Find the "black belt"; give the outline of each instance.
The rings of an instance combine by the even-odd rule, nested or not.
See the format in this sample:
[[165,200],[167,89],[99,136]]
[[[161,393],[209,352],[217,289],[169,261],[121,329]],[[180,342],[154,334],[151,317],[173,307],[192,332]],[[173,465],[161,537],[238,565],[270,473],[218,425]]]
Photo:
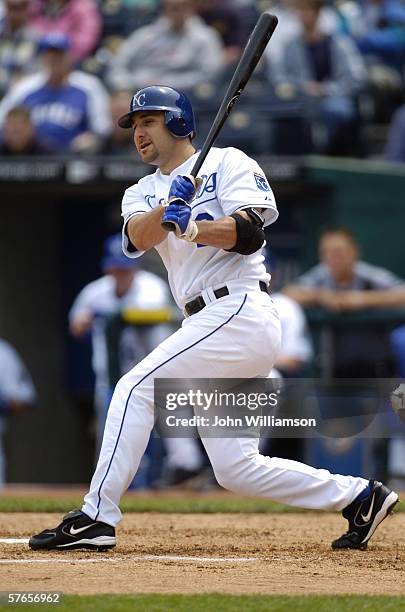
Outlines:
[[[206,305],[204,299],[201,295],[196,298],[185,305],[184,309],[187,315],[190,316],[197,313],[203,309]],[[227,286],[223,286],[213,291],[214,295],[218,299],[230,294],[229,290]],[[269,293],[267,284],[263,281],[259,281],[260,290],[264,292]]]

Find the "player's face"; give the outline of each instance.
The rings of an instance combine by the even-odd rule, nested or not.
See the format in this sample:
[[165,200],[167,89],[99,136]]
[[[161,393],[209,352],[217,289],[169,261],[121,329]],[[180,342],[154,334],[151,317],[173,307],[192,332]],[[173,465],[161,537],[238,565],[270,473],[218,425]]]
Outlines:
[[357,248],[348,237],[342,234],[337,233],[325,235],[321,240],[320,245],[320,259],[328,268],[333,278],[337,279],[352,272],[358,256]]
[[145,163],[160,166],[164,165],[169,161],[173,154],[174,138],[167,129],[164,120],[164,113],[161,111],[150,111],[146,113],[135,113],[133,118],[134,138],[134,142],[141,159]]
[[107,274],[113,277],[115,281],[117,294],[122,295],[126,293],[130,288],[136,271],[135,266],[131,268],[109,267],[103,270],[105,274]]

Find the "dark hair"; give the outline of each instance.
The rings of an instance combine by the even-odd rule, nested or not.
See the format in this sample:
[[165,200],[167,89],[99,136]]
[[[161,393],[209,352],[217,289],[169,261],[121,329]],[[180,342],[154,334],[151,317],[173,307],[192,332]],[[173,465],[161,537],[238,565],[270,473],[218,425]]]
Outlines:
[[321,230],[319,239],[322,240],[324,237],[335,234],[339,234],[343,236],[347,239],[356,247],[358,247],[358,242],[354,234],[347,228],[343,226],[330,226],[324,228]]

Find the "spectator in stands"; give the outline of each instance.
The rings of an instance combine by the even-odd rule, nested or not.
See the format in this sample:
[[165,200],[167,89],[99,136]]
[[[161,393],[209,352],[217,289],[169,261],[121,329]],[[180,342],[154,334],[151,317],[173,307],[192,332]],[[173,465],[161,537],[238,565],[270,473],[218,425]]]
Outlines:
[[131,130],[124,130],[118,126],[118,119],[127,112],[130,104],[131,96],[130,92],[124,91],[113,92],[110,98],[110,105],[112,121],[112,132],[105,145],[104,152],[111,155],[129,154],[133,155],[133,134]]
[[157,16],[160,0],[98,0],[99,9],[102,17],[103,29],[102,35],[103,43],[106,39],[117,38],[124,38],[131,34],[135,29],[150,24]]
[[223,56],[224,64],[233,64],[237,62],[240,56],[247,39],[249,32],[246,31],[241,10],[236,6],[227,0],[195,0],[195,5],[197,10],[197,14],[201,16],[205,23],[217,31],[222,40],[223,46]]
[[270,44],[265,48],[264,55],[268,62],[270,69],[273,70],[274,65],[280,61],[286,43],[292,38],[297,36],[301,30],[299,22],[295,12],[293,8],[291,0],[277,0],[274,5],[271,12],[275,14],[278,18],[279,22],[275,31],[272,37],[271,44],[272,48],[270,54]]
[[77,63],[88,57],[98,44],[101,32],[101,17],[95,0],[33,0],[30,22],[31,26],[41,35],[52,33],[59,33],[68,37],[71,41],[71,52],[73,61]]
[[[405,282],[387,270],[369,264],[359,260],[359,246],[353,234],[347,228],[338,227],[328,229],[322,232],[319,245],[319,264],[301,276],[291,285],[285,288],[284,292],[305,307],[321,307],[330,311],[343,312],[363,309],[396,307],[405,305]],[[323,336],[327,343],[323,349],[325,354],[320,362],[326,361],[326,375],[337,378],[388,378],[394,375],[394,355],[391,338],[387,327],[375,325],[344,325],[344,321],[341,317],[341,324],[336,327],[331,323],[326,323],[323,329]],[[385,441],[381,440],[375,443],[373,450],[376,462],[383,474],[386,468],[384,457],[388,446]],[[359,382],[359,394],[357,398],[354,386],[349,405],[356,411],[357,402],[361,402],[362,388]],[[342,415],[347,407],[347,394],[343,393],[342,402]],[[337,397],[341,393],[338,386],[336,392]],[[326,402],[325,415],[328,410]]]
[[[366,32],[363,16],[363,5],[356,0],[325,0],[322,5],[319,13],[318,24],[318,28],[326,34],[333,34],[342,33],[355,38],[361,33]],[[297,0],[274,0],[272,3],[271,12],[277,15],[279,22],[275,33],[273,34],[271,46],[267,46],[265,50],[265,55],[271,54],[271,62],[276,57],[277,61],[284,46],[290,37],[298,35],[302,30],[302,25],[296,13]],[[301,4],[305,5],[305,0]]]
[[0,144],[0,155],[36,155],[48,153],[45,147],[38,141],[33,124],[32,124],[29,111],[23,107],[14,107],[7,113],[3,129],[2,140]]
[[353,234],[347,229],[343,227],[325,229],[321,235],[319,245],[319,264],[298,278],[290,285],[285,288],[283,292],[305,307],[321,307],[334,311],[357,310],[371,308],[384,308],[401,306],[405,304],[405,281],[386,270],[359,260],[359,246]]
[[32,30],[28,25],[29,11],[29,6],[30,0],[6,0],[4,4],[5,12],[4,16],[0,20],[0,97],[2,97],[11,86],[20,78],[26,75],[34,70],[36,66],[36,42],[34,34]]
[[20,357],[13,347],[4,340],[0,339],[0,486],[4,485],[6,480],[6,463],[3,445],[3,437],[7,424],[8,418],[12,416],[20,413],[35,403],[36,399],[36,392],[30,376]]
[[351,150],[353,139],[353,129],[357,120],[356,97],[366,84],[366,71],[360,54],[351,39],[341,34],[326,34],[319,26],[319,16],[324,0],[297,0],[295,8],[300,24],[301,33],[286,39],[282,52],[275,63],[271,66],[270,75],[275,85],[276,90],[280,95],[288,89],[291,95],[296,95],[303,103],[303,110],[313,127],[313,135],[317,150],[326,153],[342,153]]
[[385,124],[390,122],[393,114],[403,100],[403,71],[405,64],[405,5],[403,0],[359,0],[354,6],[352,2],[344,2],[343,6],[347,5],[352,8],[346,14],[345,24],[348,33],[352,36],[361,52],[368,68],[369,93],[370,97],[366,107],[368,116],[372,113],[371,119],[376,123]]
[[150,84],[159,83],[183,90],[189,89],[200,83],[212,79],[221,67],[221,56],[222,44],[216,31],[205,25],[201,18],[193,14],[192,0],[163,0],[161,16],[153,23],[137,30],[122,44],[111,64],[108,80],[112,88],[116,90],[128,89],[135,90]]
[[357,31],[353,32],[361,52],[370,57],[372,61],[377,59],[392,67],[402,70],[405,62],[405,4],[400,0],[359,0],[361,9],[361,19],[356,21]]
[[405,105],[402,105],[396,112],[393,118],[389,131],[385,152],[385,156],[388,161],[403,163],[405,163]]
[[126,38],[132,34],[134,30],[149,24],[156,19],[159,12],[159,8],[160,0],[98,0],[98,6],[100,11],[102,22],[102,30],[101,39],[98,46],[93,55],[88,58],[82,65],[83,69],[98,76],[104,81],[110,64],[113,58]]
[[41,40],[39,47],[41,54],[44,70],[37,74],[21,80],[0,103],[0,124],[2,125],[9,110],[15,106],[23,105],[28,108],[39,138],[45,147],[54,152],[95,152],[100,149],[104,139],[109,135],[111,128],[111,121],[108,95],[101,83],[96,77],[80,71],[72,71],[69,39],[62,35],[48,35]]
[[[98,448],[101,443],[107,412],[113,389],[109,378],[107,348],[105,333],[106,316],[120,312],[125,308],[152,310],[167,308],[170,302],[167,284],[156,275],[139,268],[138,262],[128,258],[123,254],[121,244],[122,238],[120,233],[109,237],[105,242],[103,257],[101,261],[103,276],[85,286],[76,297],[69,313],[70,331],[75,338],[80,338],[91,331],[93,354],[93,367],[95,375],[95,405],[97,420],[97,442]],[[127,327],[121,338],[120,353],[122,357],[120,375],[124,374],[148,354],[172,332],[166,324]]]

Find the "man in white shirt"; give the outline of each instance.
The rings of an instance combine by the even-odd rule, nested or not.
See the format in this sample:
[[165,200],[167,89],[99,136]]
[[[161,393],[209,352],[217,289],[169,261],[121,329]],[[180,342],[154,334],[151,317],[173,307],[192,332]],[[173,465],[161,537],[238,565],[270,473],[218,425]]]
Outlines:
[[19,413],[25,409],[32,406],[36,400],[36,392],[31,377],[16,350],[7,342],[0,339],[0,486],[4,485],[6,480],[6,459],[3,447],[3,434],[6,428],[8,417]]
[[217,74],[223,65],[222,54],[223,46],[219,36],[213,28],[206,25],[200,16],[194,14],[192,0],[164,0],[162,13],[156,21],[151,24],[136,30],[123,43],[111,63],[108,79],[111,88],[118,90],[134,90],[146,84],[164,82],[176,88],[188,90],[201,83],[211,81]]
[[[167,285],[159,276],[139,268],[136,261],[130,259],[122,253],[121,234],[109,236],[105,242],[101,266],[104,275],[86,285],[75,298],[69,314],[69,324],[72,335],[78,339],[90,331],[92,336],[92,364],[95,376],[95,405],[97,420],[96,438],[98,455],[101,444],[107,412],[112,392],[108,364],[108,351],[105,332],[107,317],[128,308],[147,310],[167,308],[171,303]],[[121,360],[121,376],[140,361],[171,333],[171,329],[167,324],[137,326],[127,327],[121,340],[120,352]]]

